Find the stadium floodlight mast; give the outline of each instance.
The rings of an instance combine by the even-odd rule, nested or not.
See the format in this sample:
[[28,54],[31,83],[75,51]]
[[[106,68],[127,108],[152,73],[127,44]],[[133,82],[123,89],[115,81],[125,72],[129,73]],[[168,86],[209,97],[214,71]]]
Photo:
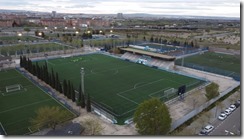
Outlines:
[[84,95],[84,76],[85,72],[83,67],[82,66],[80,71],[81,75],[81,86],[82,92]]

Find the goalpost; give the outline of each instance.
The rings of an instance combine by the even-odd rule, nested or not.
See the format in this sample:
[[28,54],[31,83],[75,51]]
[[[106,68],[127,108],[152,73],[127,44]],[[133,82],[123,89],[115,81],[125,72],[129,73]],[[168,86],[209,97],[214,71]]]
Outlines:
[[15,84],[13,85],[8,86],[4,87],[6,88],[6,91],[7,93],[21,90],[21,85],[19,84]]
[[176,91],[177,93],[177,89],[173,88],[169,88],[171,89],[168,89],[164,91],[164,95],[161,97],[166,97],[167,99],[172,95],[170,94],[174,94]]

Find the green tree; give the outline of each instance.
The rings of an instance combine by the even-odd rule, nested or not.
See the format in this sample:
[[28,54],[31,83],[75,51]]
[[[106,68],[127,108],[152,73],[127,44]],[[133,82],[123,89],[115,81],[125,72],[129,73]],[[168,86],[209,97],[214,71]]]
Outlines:
[[74,103],[75,101],[75,91],[72,83],[71,88],[71,98]]
[[27,42],[29,38],[29,32],[31,31],[30,28],[24,28],[24,31],[28,32],[27,33]]
[[85,103],[85,97],[83,92],[81,92],[81,100],[80,104],[81,102],[81,107],[84,108],[85,108],[86,104]]
[[85,131],[87,135],[101,135],[101,132],[104,128],[98,120],[94,118],[88,118],[81,122],[81,124],[85,127]]
[[59,85],[60,83],[58,73],[56,71],[56,75],[55,78],[56,76],[55,83],[55,88],[58,92],[59,90]]
[[55,130],[56,126],[61,123],[65,121],[69,118],[69,113],[67,111],[59,109],[61,108],[56,106],[52,106],[54,107],[45,106],[40,108],[36,111],[36,117],[30,119],[31,125],[32,123],[32,128],[36,129],[47,128],[45,127],[50,127]]
[[219,94],[219,85],[213,82],[206,87],[205,88],[206,93],[205,96],[206,96],[208,100],[212,100],[210,99],[217,97]]
[[72,88],[71,87],[71,83],[69,79],[68,83],[67,96],[70,100],[71,98],[71,92]]
[[66,97],[67,97],[67,93],[68,89],[67,81],[65,79],[63,82],[63,92]]
[[77,106],[81,106],[81,84],[79,87],[79,92],[77,97],[76,104]]
[[167,106],[163,103],[157,98],[153,98],[145,101],[139,105],[134,114],[134,116],[133,120],[139,133],[143,135],[165,135],[170,131],[172,119],[171,119]]
[[20,58],[20,67],[23,67],[23,59],[21,55]]

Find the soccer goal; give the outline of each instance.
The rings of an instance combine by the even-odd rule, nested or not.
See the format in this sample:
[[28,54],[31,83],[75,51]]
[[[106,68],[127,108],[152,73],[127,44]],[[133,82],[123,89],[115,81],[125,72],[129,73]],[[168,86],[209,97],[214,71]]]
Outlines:
[[6,87],[6,92],[9,93],[9,92],[13,92],[21,90],[22,86],[19,84],[13,84],[15,85],[6,86],[5,89]]
[[164,91],[164,95],[161,97],[164,97],[168,99],[170,96],[171,98],[171,95],[176,93],[177,91],[177,89],[173,88],[169,88],[171,89],[168,89]]

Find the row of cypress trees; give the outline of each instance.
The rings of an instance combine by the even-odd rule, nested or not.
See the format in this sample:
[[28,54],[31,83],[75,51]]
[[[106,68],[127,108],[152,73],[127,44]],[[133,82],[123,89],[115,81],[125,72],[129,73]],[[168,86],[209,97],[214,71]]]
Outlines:
[[32,74],[51,86],[54,89],[62,94],[63,94],[68,98],[75,102],[77,106],[81,106],[81,108],[85,108],[86,107],[87,112],[91,112],[91,103],[89,93],[86,97],[83,91],[82,93],[81,84],[80,86],[76,97],[76,91],[75,91],[73,83],[69,80],[64,79],[62,83],[59,78],[59,74],[56,72],[55,74],[53,68],[52,68],[50,73],[48,70],[48,66],[46,61],[45,64],[41,66],[40,66],[37,61],[35,64],[28,58],[25,57],[27,56],[20,56],[20,67],[24,68]]

